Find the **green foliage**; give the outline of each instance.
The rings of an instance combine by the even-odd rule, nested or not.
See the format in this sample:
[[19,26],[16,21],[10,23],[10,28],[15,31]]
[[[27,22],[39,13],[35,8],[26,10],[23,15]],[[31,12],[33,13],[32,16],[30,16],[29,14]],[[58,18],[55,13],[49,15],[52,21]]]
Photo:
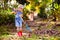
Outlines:
[[15,23],[14,22],[14,16],[15,15],[11,14],[10,15],[11,9],[6,9],[8,10],[1,10],[0,15],[0,25],[7,24]]
[[[53,7],[51,6],[52,5],[52,0],[43,0],[41,2],[39,2],[40,0],[29,0],[30,1],[30,6],[31,6],[30,10],[40,10],[40,13],[38,14],[39,17],[41,17],[41,18],[47,18],[48,15],[54,15],[52,14],[53,12],[51,9]],[[4,8],[0,6],[0,16],[2,16],[0,17],[0,24],[4,23],[4,24],[10,23],[10,22],[13,23],[14,22],[14,15],[11,14],[10,13],[12,10],[9,7],[8,8],[6,7],[6,10],[4,10]],[[54,6],[58,11],[56,11],[54,10],[54,14],[58,16],[58,15],[60,15],[60,12],[59,11],[60,11],[60,7],[59,7],[60,5],[57,4],[57,3],[54,3]],[[29,11],[27,9],[24,9],[24,19],[29,19],[26,16],[27,13],[29,13]],[[16,9],[17,5],[12,5],[13,9],[15,7]],[[47,10],[47,12],[45,11],[46,8],[50,8],[50,10]],[[6,1],[4,0],[5,3],[5,6],[7,5],[6,3],[7,3],[7,0]],[[30,7],[28,6],[28,7]],[[37,9],[36,8],[37,7]],[[58,15],[57,14],[58,14]]]
[[40,13],[37,15],[42,18],[47,18],[47,16],[45,12],[45,7],[43,5],[40,9]]
[[58,8],[58,4],[56,2],[54,6],[57,10]]
[[0,36],[4,35],[8,35],[9,34],[7,30],[8,30],[8,27],[6,26],[0,26]]
[[28,19],[26,15],[28,15],[26,14],[30,12],[25,8],[24,7],[23,15],[23,19],[26,20]]
[[31,6],[31,10],[34,11],[35,11],[35,7],[33,6]]

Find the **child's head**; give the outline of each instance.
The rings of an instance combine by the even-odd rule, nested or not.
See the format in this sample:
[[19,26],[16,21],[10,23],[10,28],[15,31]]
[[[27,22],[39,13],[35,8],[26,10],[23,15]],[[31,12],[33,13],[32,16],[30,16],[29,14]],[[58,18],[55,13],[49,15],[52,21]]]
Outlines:
[[31,11],[30,14],[33,14],[33,11]]
[[23,11],[24,6],[20,4],[18,7],[19,12],[20,11]]

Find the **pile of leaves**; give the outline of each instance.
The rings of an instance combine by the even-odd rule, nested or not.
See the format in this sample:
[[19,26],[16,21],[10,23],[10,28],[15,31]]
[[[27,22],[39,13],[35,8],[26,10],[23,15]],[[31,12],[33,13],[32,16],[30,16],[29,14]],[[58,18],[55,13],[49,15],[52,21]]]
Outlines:
[[37,31],[36,29],[34,33],[38,35],[45,35],[46,34],[50,36],[60,36],[60,31],[56,30],[51,29],[53,30],[48,30],[44,29],[40,30],[37,29]]

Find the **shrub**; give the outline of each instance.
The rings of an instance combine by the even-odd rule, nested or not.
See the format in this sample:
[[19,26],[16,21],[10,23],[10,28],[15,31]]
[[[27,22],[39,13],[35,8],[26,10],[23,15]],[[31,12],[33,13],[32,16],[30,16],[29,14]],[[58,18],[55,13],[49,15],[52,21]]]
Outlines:
[[14,23],[14,16],[15,15],[11,14],[10,15],[11,9],[6,9],[8,10],[1,10],[0,15],[0,25],[9,24]]

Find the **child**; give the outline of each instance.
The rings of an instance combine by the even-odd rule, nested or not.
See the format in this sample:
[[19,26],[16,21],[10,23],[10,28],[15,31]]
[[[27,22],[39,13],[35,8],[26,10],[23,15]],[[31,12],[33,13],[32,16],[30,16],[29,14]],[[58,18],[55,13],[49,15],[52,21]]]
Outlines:
[[[23,18],[22,20],[23,15],[22,11],[23,13],[23,5],[19,5],[18,8],[19,9],[14,9],[14,11],[13,11],[15,14],[15,26],[17,27],[17,31],[19,36],[22,36],[22,26]],[[19,32],[21,32],[21,35],[19,35]]]
[[32,29],[30,28],[28,24],[34,25],[32,24],[34,20],[34,15],[33,11],[32,11],[28,13],[27,16],[29,20],[25,21],[27,22],[26,27],[28,31],[28,37],[31,37],[32,33]]

